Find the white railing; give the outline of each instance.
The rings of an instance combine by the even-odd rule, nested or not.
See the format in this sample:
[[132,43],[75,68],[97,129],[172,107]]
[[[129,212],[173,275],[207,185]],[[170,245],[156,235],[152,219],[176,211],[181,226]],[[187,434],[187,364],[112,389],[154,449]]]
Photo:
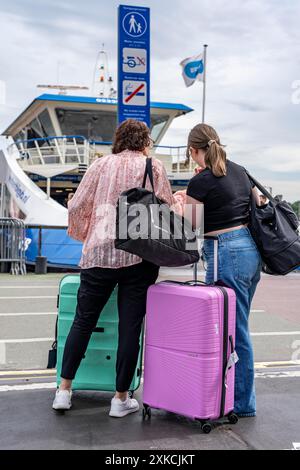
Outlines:
[[[16,141],[10,146],[14,151],[16,147],[20,156],[19,162],[23,169],[35,165],[70,165],[84,164],[88,166],[96,159],[108,154],[111,152],[111,142],[105,142],[89,141],[81,136],[52,136],[50,137]],[[190,159],[187,163],[186,154],[186,146],[162,146],[156,145],[150,153],[163,162],[167,170],[168,174],[192,173],[196,164]]]

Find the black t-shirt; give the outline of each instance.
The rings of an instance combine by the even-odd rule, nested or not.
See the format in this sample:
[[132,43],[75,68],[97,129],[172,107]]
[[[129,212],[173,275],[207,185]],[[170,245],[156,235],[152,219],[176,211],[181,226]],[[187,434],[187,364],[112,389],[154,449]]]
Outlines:
[[244,168],[237,164],[227,160],[227,172],[226,176],[217,177],[207,168],[192,178],[187,189],[187,195],[195,199],[204,203],[204,229],[205,233],[228,228],[235,227],[239,225],[246,224],[249,220],[249,208],[252,186]]

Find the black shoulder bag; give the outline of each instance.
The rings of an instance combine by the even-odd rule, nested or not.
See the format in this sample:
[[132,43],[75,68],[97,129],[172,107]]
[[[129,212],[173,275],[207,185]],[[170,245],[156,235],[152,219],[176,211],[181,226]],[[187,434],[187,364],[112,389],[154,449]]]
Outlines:
[[[147,158],[143,184],[141,188],[133,188],[122,193],[119,199],[117,207],[116,230],[115,248],[119,249],[136,255],[159,266],[167,266],[172,267],[188,265],[199,261],[196,236],[189,221],[172,211],[167,204],[156,196],[154,190],[154,184],[151,158]],[[152,187],[152,191],[148,191],[145,187],[148,176]]]
[[264,264],[263,271],[272,275],[285,275],[294,270],[300,266],[300,252],[299,221],[291,206],[285,201],[281,201],[275,198],[256,180],[246,171],[249,178],[258,189],[269,199],[268,203],[262,206],[257,206],[254,195],[252,195],[250,213],[250,224],[249,228],[261,255]]

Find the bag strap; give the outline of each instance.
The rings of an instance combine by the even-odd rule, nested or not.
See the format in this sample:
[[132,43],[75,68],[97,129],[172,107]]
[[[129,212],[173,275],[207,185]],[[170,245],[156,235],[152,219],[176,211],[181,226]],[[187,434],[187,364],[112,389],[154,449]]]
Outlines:
[[271,201],[274,203],[276,203],[277,202],[275,198],[266,190],[264,186],[260,183],[245,169],[245,171],[247,175],[250,180],[261,192],[264,195]]
[[148,176],[152,187],[153,193],[154,191],[154,182],[152,164],[152,158],[147,158],[146,160],[146,164],[144,176],[143,181],[142,188],[145,188],[146,184],[147,176]]

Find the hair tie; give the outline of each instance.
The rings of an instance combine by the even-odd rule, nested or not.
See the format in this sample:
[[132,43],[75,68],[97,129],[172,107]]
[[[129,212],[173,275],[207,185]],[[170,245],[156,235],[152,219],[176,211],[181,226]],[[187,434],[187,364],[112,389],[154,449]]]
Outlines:
[[211,140],[208,142],[208,146],[211,147],[211,145],[215,143],[216,144],[217,143],[216,140]]

